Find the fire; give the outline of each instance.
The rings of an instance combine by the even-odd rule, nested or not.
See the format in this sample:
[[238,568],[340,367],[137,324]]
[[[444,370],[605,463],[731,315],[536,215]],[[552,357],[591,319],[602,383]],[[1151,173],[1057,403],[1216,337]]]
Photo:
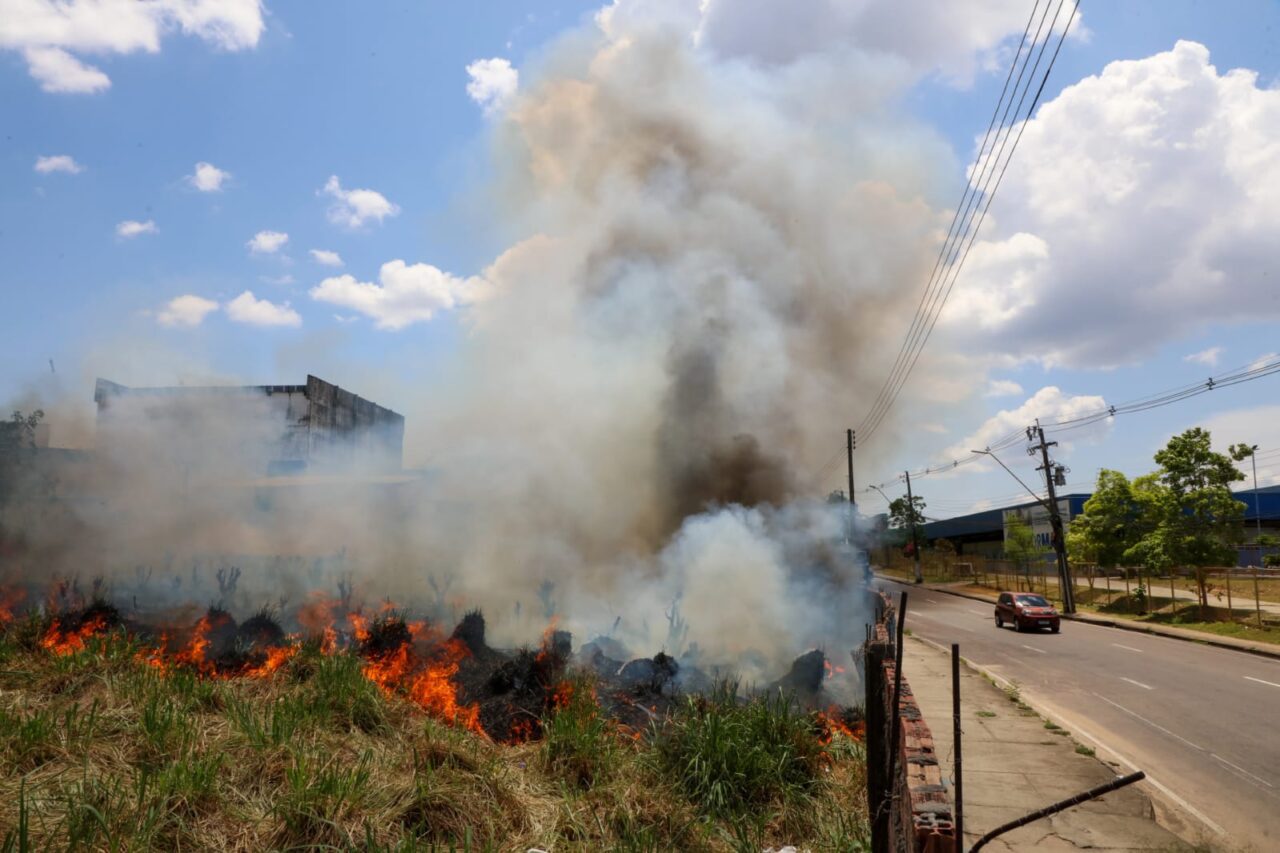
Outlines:
[[861,743],[865,738],[865,722],[860,720],[849,723],[845,722],[839,709],[833,706],[825,712],[814,712],[818,730],[817,736],[820,744],[829,745],[837,734]]
[[84,649],[87,638],[105,633],[108,627],[104,616],[97,614],[84,621],[74,630],[64,631],[56,621],[39,641],[41,647],[58,655],[67,655]]
[[14,608],[23,601],[26,595],[25,590],[18,588],[11,589],[0,589],[0,625],[4,625],[13,620],[14,616]]
[[562,709],[568,706],[572,700],[574,693],[573,683],[565,681],[556,685],[551,692],[549,696],[548,703],[551,709],[556,710]]
[[293,657],[297,654],[299,647],[292,643],[285,646],[268,648],[266,660],[261,664],[244,672],[247,677],[262,678],[267,677],[281,668]]
[[844,667],[832,664],[829,660],[824,660],[824,666],[825,672],[824,679],[830,679],[839,674],[843,674],[845,671]]

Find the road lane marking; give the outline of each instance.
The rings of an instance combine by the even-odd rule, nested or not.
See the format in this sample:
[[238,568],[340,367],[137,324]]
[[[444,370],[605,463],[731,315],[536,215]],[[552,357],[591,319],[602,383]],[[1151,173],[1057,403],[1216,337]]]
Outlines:
[[[1198,820],[1218,836],[1227,837],[1226,830],[1200,810],[1148,772],[1144,782],[1155,788],[1170,801]],[[1084,737],[1134,771],[1142,769],[1135,761],[1105,741],[1089,732],[1072,717],[1060,712],[1052,713],[1038,709],[1044,717],[1057,717],[1059,723],[1067,723],[1064,727]],[[967,658],[961,658],[965,664],[985,674],[1007,689],[1018,689],[1018,686],[995,670],[995,664],[979,664]],[[945,655],[950,653],[950,648],[924,637],[916,637]],[[1025,696],[1024,700],[1034,708],[1038,703],[1034,697]],[[1092,694],[1114,705],[1099,694]]]
[[1138,653],[1144,653],[1144,650],[1121,644],[1117,643],[1111,643],[1113,646],[1131,651]]
[[1250,676],[1244,676],[1245,679],[1260,683],[1274,687],[1280,688],[1280,683],[1277,683],[1268,681]]
[[1264,779],[1253,774],[1236,764],[1214,753],[1210,753],[1210,756],[1216,759],[1225,765],[1269,788],[1275,787],[1271,783]]
[[968,612],[976,614],[985,618],[990,615],[990,614],[985,611],[983,611],[972,609],[968,609]]
[[1152,686],[1147,685],[1137,681],[1130,678],[1121,676],[1120,679],[1145,689],[1150,690],[1155,690]]
[[1024,648],[1043,654],[1047,654],[1046,650],[1040,649],[1030,645],[1025,644],[1021,644],[1023,648]]
[[1115,702],[1095,692],[1092,694],[1121,711],[1158,730],[1168,735],[1201,752],[1207,752],[1206,749],[1192,742],[1172,731]]

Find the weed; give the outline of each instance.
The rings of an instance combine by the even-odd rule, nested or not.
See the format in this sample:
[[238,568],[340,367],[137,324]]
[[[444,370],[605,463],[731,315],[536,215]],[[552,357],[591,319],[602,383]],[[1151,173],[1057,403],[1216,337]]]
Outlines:
[[780,692],[770,693],[743,704],[737,698],[737,683],[725,682],[717,686],[710,698],[688,697],[668,724],[658,731],[654,745],[658,766],[699,808],[713,817],[741,817],[754,809],[807,797],[817,788],[825,755],[813,734],[811,718]]
[[337,825],[357,806],[364,795],[371,775],[371,752],[365,751],[354,767],[344,767],[336,755],[322,762],[304,753],[294,753],[292,765],[285,770],[285,788],[276,805],[275,812],[282,821],[284,840],[314,843],[323,839],[338,840]]
[[251,701],[232,697],[227,700],[226,711],[236,728],[254,749],[261,751],[270,748],[280,747],[292,740],[307,712],[301,703],[295,700],[281,698],[276,700],[260,714],[256,709],[255,704]]
[[1057,731],[1062,729],[1055,723],[1051,721],[1046,720],[1044,724],[1044,728],[1051,731]]
[[311,705],[316,711],[326,716],[333,725],[342,728],[354,728],[367,733],[376,733],[387,728],[386,704],[376,685],[364,677],[359,659],[350,653],[319,657],[309,683],[312,690]]
[[607,775],[615,763],[620,749],[620,744],[613,725],[600,711],[592,683],[584,678],[561,687],[561,695],[567,694],[563,706],[551,713],[543,722],[544,741],[543,748],[545,759],[554,772],[580,788],[590,788],[598,780]]
[[1082,744],[1077,744],[1075,748],[1075,752],[1081,755],[1092,757],[1096,756],[1095,750]]
[[976,716],[986,718],[993,718],[997,716],[995,712],[990,711],[986,710],[980,710],[976,712]]

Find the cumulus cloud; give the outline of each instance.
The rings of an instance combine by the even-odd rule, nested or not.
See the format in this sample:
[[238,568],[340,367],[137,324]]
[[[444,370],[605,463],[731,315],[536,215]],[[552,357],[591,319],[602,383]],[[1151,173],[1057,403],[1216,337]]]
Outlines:
[[152,234],[157,233],[158,229],[153,220],[147,220],[143,222],[131,220],[126,220],[117,224],[116,229],[117,236],[126,239],[133,238],[143,234]]
[[500,111],[515,94],[518,87],[518,72],[506,58],[490,58],[476,60],[465,67],[470,80],[466,89],[468,95],[481,106],[486,114],[493,114]]
[[376,220],[379,224],[384,218],[396,216],[401,209],[380,193],[370,189],[360,189],[344,190],[338,178],[335,174],[329,178],[319,193],[336,199],[327,212],[331,222],[353,229],[359,228],[371,220]]
[[1024,393],[1021,385],[1015,381],[1009,380],[993,380],[989,381],[984,397],[990,397],[1011,396],[1020,395]]
[[1249,369],[1256,370],[1280,360],[1280,353],[1274,352],[1269,352],[1261,355],[1250,364]]
[[302,323],[301,317],[288,303],[276,304],[264,299],[257,299],[251,291],[247,290],[225,305],[226,314],[235,322],[262,327],[299,327]]
[[77,162],[70,155],[54,155],[50,156],[38,156],[34,168],[36,172],[43,174],[62,172],[70,174],[77,174],[83,171],[83,166]]
[[192,328],[200,325],[207,315],[218,309],[218,303],[196,295],[186,294],[172,299],[156,315],[157,322],[162,326]]
[[[1108,406],[1103,397],[1095,395],[1066,395],[1057,386],[1044,386],[1017,408],[999,411],[962,440],[943,452],[943,457],[949,460],[969,456],[971,450],[984,449],[1034,423],[1037,419],[1046,424],[1075,418],[1104,409]],[[1093,428],[1095,432],[1110,429],[1110,419],[1104,419]]]
[[[937,73],[954,85],[967,85],[977,73],[1006,68],[1008,56],[1027,22],[1027,5],[1017,0],[961,0],[941,4],[927,0],[826,0],[804,3],[779,3],[772,0],[703,0],[699,3],[646,0],[616,0],[597,16],[605,31],[622,34],[660,24],[688,32],[698,45],[723,58],[742,59],[765,66],[784,65],[820,55],[845,55],[855,52],[872,55],[914,77]],[[1072,28],[1077,35],[1085,34],[1082,24]]]
[[399,330],[411,324],[429,320],[438,312],[474,302],[483,297],[487,291],[485,280],[477,277],[461,278],[424,263],[408,265],[402,260],[393,260],[381,266],[378,283],[359,281],[350,274],[327,278],[309,292],[313,299],[353,310],[372,318],[379,329]]
[[202,192],[216,192],[221,191],[223,183],[232,176],[228,173],[207,162],[198,162],[195,167],[194,172],[187,179],[191,186]]
[[[1280,405],[1273,404],[1225,411],[1183,424],[1176,432],[1196,426],[1202,426],[1211,433],[1213,449],[1224,454],[1231,445],[1241,442],[1258,446],[1257,472],[1259,487],[1280,484],[1280,456],[1276,452],[1280,447]],[[1247,458],[1236,465],[1249,478],[1234,485],[1236,489],[1252,488],[1253,463]],[[1167,438],[1160,442],[1160,447],[1165,444]]]
[[287,242],[290,236],[286,233],[269,230],[263,230],[256,233],[246,244],[252,254],[273,254],[279,251]]
[[1274,272],[1280,259],[1280,123],[1280,89],[1259,86],[1256,73],[1246,70],[1218,71],[1204,45],[1181,40],[1170,50],[1141,60],[1115,62],[1066,89],[1031,120],[996,201],[986,236],[977,246],[942,318],[950,336],[967,350],[1073,367],[1096,368],[1136,362],[1169,342],[1200,331],[1209,324],[1280,319]]
[[147,2],[127,0],[0,0],[0,48],[22,52],[31,74],[47,92],[88,93],[102,91],[110,86],[110,79],[103,71],[83,62],[76,54],[111,55],[137,52],[158,53],[164,35],[176,31],[197,37],[221,49],[233,51],[255,47],[264,28],[261,0],[154,0]]
[[338,267],[342,267],[344,263],[338,252],[329,250],[311,249],[310,254],[315,262],[325,266]]
[[1217,365],[1224,350],[1222,346],[1212,346],[1201,351],[1189,354],[1183,357],[1183,361],[1192,363],[1196,363],[1211,367]]
[[98,68],[84,63],[64,50],[51,47],[27,48],[22,52],[28,64],[29,73],[39,82],[43,91],[57,93],[94,93],[110,88],[110,78]]

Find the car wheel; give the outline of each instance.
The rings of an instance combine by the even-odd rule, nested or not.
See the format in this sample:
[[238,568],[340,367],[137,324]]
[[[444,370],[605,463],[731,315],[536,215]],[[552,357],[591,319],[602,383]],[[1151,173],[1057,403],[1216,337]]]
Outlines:
[[1015,630],[1020,633],[1024,630],[1021,620],[1015,618],[1014,624]]
[[1002,629],[1004,626],[1003,620],[999,614],[995,614],[995,624],[998,629]]
[[1059,633],[1060,629],[1060,625],[1053,625],[1050,629],[1052,633]]

